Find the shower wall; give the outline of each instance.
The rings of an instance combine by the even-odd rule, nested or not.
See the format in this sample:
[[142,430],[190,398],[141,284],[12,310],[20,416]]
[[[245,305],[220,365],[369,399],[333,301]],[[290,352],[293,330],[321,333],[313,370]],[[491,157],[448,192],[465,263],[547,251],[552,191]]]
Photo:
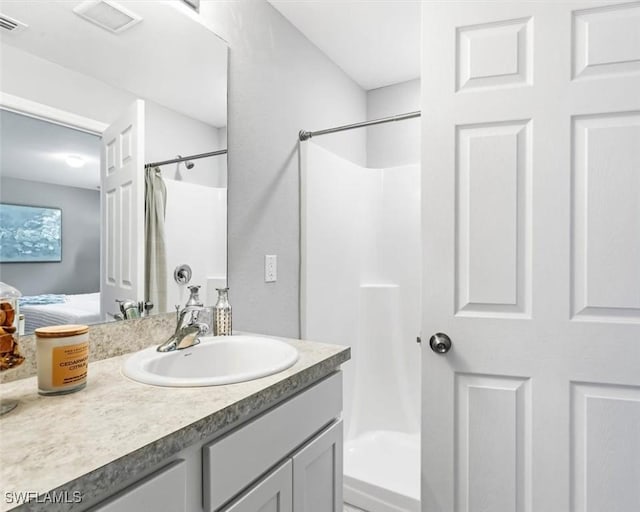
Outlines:
[[193,275],[190,284],[201,285],[200,297],[205,305],[213,305],[218,297],[214,288],[226,286],[226,269],[227,189],[210,187],[165,178],[167,193],[165,232],[167,243],[167,307],[170,312],[175,304],[184,305],[189,295],[185,285],[178,285],[173,278],[173,272],[176,266],[186,263],[192,267]]
[[380,169],[362,168],[310,142],[301,145],[302,221],[302,294],[301,306],[302,336],[309,339],[352,346],[352,361],[345,366],[345,434],[348,441],[370,431],[419,432],[419,350],[414,338],[419,334],[420,316],[420,230],[419,169],[417,165]]

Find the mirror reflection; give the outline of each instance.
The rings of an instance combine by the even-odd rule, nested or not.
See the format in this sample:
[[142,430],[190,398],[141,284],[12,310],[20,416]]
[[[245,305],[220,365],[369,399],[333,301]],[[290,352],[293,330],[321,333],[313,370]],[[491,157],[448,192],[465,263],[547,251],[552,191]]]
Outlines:
[[[0,127],[0,279],[21,291],[25,334],[42,325],[111,321],[172,310],[189,296],[187,285],[201,285],[200,296],[206,305],[215,302],[217,288],[226,287],[227,166],[226,162],[227,46],[192,10],[178,2],[126,1],[121,15],[102,17],[99,11],[77,9],[75,2],[2,2],[2,13],[22,23],[16,31],[1,34]],[[118,19],[119,26],[104,26]]]

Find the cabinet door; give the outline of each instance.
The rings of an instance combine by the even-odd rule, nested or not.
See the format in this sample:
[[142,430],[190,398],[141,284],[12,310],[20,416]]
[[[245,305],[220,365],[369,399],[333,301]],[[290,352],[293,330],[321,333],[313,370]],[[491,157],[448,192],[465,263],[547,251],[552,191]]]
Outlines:
[[242,495],[233,503],[221,512],[292,512],[292,463],[289,459],[269,474],[248,491]]
[[293,478],[294,494],[293,507],[295,512],[342,512],[343,504],[342,496],[343,476],[343,424],[341,419],[334,423],[297,452],[293,457]]

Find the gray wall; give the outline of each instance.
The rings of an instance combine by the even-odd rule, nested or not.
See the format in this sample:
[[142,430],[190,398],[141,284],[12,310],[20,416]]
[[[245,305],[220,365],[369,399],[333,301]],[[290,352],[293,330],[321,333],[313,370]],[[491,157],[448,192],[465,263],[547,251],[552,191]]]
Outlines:
[[[297,134],[300,129],[314,130],[363,120],[366,115],[366,93],[271,6],[263,0],[242,0],[234,2],[201,2],[201,13],[230,45],[228,145],[229,149],[229,272],[230,300],[234,309],[234,328],[268,334],[297,337],[299,333],[298,295],[299,291],[299,187]],[[366,161],[366,142],[364,129],[318,138],[315,142],[363,166]],[[264,254],[278,254],[278,282],[264,283]]]
[[[384,124],[367,128],[367,166],[377,168],[395,167],[420,162],[421,149],[420,132],[420,118]],[[420,101],[421,95],[420,80],[418,79],[372,90],[367,92],[367,119],[375,119],[420,110]]]
[[7,178],[1,178],[0,183],[0,202],[51,207],[56,207],[62,209],[62,262],[54,263],[5,263],[0,265],[0,279],[19,289],[25,296],[44,293],[62,293],[66,294],[99,292],[100,204],[99,191]]

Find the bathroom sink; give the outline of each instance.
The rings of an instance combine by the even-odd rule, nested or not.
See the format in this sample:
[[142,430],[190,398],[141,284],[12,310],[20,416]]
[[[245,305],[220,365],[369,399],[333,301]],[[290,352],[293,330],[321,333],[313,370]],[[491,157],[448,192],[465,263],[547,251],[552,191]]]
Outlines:
[[274,339],[254,336],[234,335],[215,337],[201,337],[201,343],[187,349],[168,352],[158,352],[154,346],[135,353],[124,362],[122,370],[127,377],[140,382],[159,386],[178,387],[223,385],[248,381],[276,373],[292,366],[298,359],[298,350],[287,343]]

